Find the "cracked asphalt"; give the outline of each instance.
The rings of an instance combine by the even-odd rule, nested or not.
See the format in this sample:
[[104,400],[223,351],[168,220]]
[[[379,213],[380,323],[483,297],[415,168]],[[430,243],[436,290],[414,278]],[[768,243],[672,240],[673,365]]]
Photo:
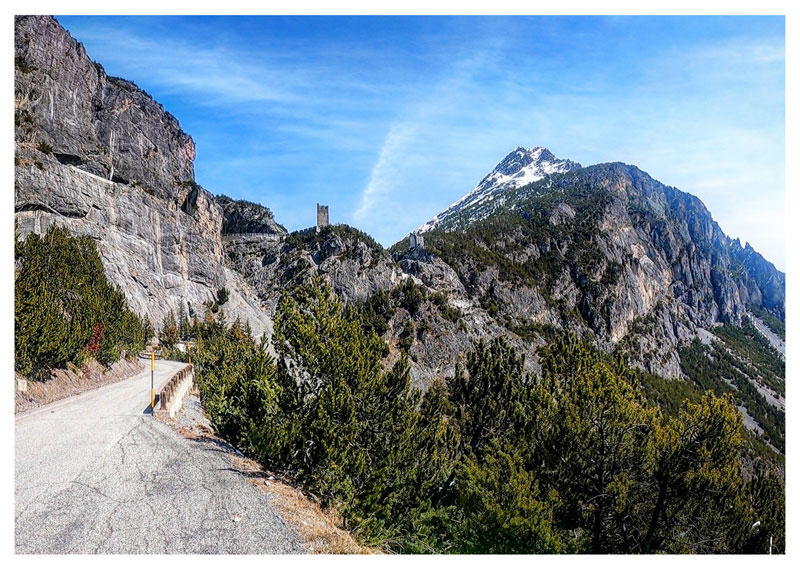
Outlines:
[[[150,364],[145,371],[132,378],[17,415],[15,422],[15,553],[24,554],[102,553],[106,554],[171,553],[296,554],[304,552],[298,535],[280,519],[264,495],[231,466],[222,449],[185,438],[149,414]],[[156,391],[183,363],[157,360],[155,378]]]

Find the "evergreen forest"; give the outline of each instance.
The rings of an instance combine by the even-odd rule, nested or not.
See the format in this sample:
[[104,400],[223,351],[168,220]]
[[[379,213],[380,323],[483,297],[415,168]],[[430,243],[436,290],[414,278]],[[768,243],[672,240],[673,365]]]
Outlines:
[[218,433],[270,470],[297,484],[326,507],[335,507],[352,533],[363,542],[396,553],[766,553],[772,536],[774,552],[784,550],[785,501],[782,464],[774,451],[757,451],[729,390],[692,386],[684,381],[679,389],[664,386],[671,382],[630,369],[620,360],[599,352],[574,335],[561,334],[540,351],[542,370],[540,378],[523,373],[523,359],[503,338],[477,342],[462,367],[423,393],[410,387],[409,363],[404,353],[387,367],[388,346],[376,331],[371,307],[346,308],[322,281],[316,280],[283,294],[276,314],[273,358],[265,341],[256,341],[239,321],[227,325],[222,310],[187,328],[196,341],[193,354],[203,406]]

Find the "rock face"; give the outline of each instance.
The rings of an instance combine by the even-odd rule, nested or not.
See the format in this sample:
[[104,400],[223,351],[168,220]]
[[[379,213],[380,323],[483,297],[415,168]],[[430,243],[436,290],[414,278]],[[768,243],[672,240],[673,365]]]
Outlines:
[[234,200],[226,196],[221,195],[214,198],[215,203],[220,206],[223,216],[223,222],[222,231],[223,235],[246,234],[256,233],[261,234],[286,234],[285,228],[276,222],[272,212],[262,205],[241,200]]
[[14,136],[17,143],[51,148],[52,155],[62,163],[74,166],[114,182],[139,184],[150,189],[160,197],[173,198],[172,189],[178,182],[194,180],[193,169],[195,146],[191,137],[180,129],[177,119],[165,111],[163,107],[129,81],[107,76],[102,67],[88,58],[82,45],[72,38],[52,17],[16,17],[15,22],[15,116],[18,127]]
[[784,275],[748,246],[743,248],[724,234],[698,198],[658,182],[635,167],[617,163],[597,165],[552,175],[526,186],[501,189],[492,196],[504,206],[487,211],[484,201],[462,207],[459,216],[473,220],[465,226],[442,222],[449,231],[428,233],[425,244],[455,270],[470,299],[478,302],[513,331],[548,326],[586,333],[607,350],[619,349],[647,370],[669,377],[681,374],[676,346],[678,341],[719,323],[739,324],[751,303],[783,315],[785,302]]
[[258,293],[270,312],[274,312],[282,289],[295,287],[307,281],[313,276],[321,276],[330,284],[332,289],[346,302],[362,301],[378,291],[387,290],[399,283],[403,276],[402,270],[385,250],[366,235],[346,225],[327,226],[319,232],[312,230],[300,231],[285,235],[240,235],[226,240],[225,247],[229,265],[246,279]]
[[210,194],[195,183],[193,171],[194,143],[169,113],[131,82],[110,78],[87,57],[83,47],[51,17],[16,17],[15,22],[15,211],[21,237],[31,232],[43,233],[52,222],[66,226],[75,234],[87,234],[95,238],[109,278],[122,289],[131,307],[159,327],[169,309],[177,312],[181,306],[202,318],[207,302],[213,302],[217,289],[226,286],[230,291],[230,300],[223,308],[228,316],[247,318],[256,333],[270,332],[272,326],[257,297],[239,275],[225,267],[221,235],[223,213]]

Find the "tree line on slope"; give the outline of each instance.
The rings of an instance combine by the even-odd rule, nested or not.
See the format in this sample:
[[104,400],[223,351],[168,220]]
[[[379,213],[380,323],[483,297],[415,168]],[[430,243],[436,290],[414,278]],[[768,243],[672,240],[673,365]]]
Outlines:
[[[718,394],[728,393],[754,418],[764,431],[760,437],[769,442],[782,453],[785,452],[785,413],[768,402],[750,379],[763,377],[770,367],[764,366],[756,368],[750,359],[746,358],[743,351],[735,351],[736,344],[730,343],[725,338],[731,336],[737,328],[729,325],[714,330],[723,341],[707,345],[696,339],[679,347],[682,371],[704,390],[711,390]],[[780,379],[781,387],[784,381]]]
[[785,322],[780,318],[776,316],[764,308],[751,303],[748,308],[755,316],[759,318],[777,335],[783,340],[785,341]]
[[540,378],[523,374],[523,359],[503,338],[478,342],[454,375],[433,383],[424,394],[410,387],[409,363],[403,354],[389,367],[384,366],[386,343],[365,324],[359,310],[346,309],[324,284],[316,280],[282,296],[275,320],[274,360],[265,341],[256,342],[238,321],[228,327],[219,313],[195,328],[194,363],[204,408],[220,434],[273,471],[280,472],[341,513],[349,530],[362,540],[398,552],[522,553],[585,552],[654,553],[766,552],[770,534],[779,553],[784,547],[784,489],[780,474],[766,462],[757,462],[753,473],[742,471],[742,422],[730,396],[706,392],[667,413],[647,398],[634,372],[572,336],[559,337],[541,352],[543,370]]
[[14,274],[15,304],[15,371],[35,379],[46,380],[50,369],[63,368],[71,363],[79,367],[91,358],[107,365],[142,349],[153,327],[129,309],[122,293],[108,281],[94,241],[88,236],[72,236],[68,229],[53,224],[44,235],[31,234],[22,240],[15,234],[15,270]]

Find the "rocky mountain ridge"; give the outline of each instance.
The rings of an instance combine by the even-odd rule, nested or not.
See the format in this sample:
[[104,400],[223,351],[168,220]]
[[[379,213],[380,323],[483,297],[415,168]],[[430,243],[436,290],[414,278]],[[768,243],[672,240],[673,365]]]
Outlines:
[[[426,244],[459,272],[474,298],[482,298],[484,305],[495,305],[497,312],[521,325],[531,322],[589,331],[611,350],[626,338],[636,346],[631,351],[649,353],[647,369],[666,376],[681,376],[675,347],[679,340],[692,337],[698,328],[709,328],[719,323],[739,324],[751,303],[782,314],[784,276],[760,256],[743,249],[726,237],[699,199],[656,181],[636,167],[620,164],[601,164],[548,177],[522,188],[508,188],[496,196],[506,202],[503,208],[484,216],[480,203],[469,205],[462,213],[479,219],[465,229],[427,234]],[[656,325],[650,334],[636,331],[645,318]]]

